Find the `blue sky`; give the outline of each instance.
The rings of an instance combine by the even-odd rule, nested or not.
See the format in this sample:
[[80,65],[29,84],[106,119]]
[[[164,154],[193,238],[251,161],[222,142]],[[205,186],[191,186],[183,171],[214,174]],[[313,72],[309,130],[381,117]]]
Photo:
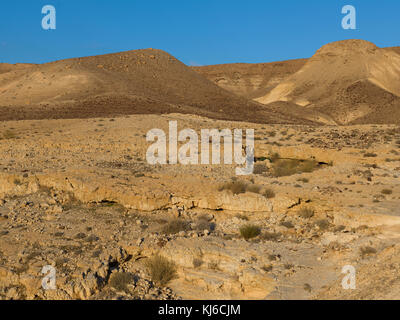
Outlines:
[[[265,62],[307,57],[311,56],[320,46],[333,41],[353,38],[369,40],[380,46],[400,46],[400,1],[396,0],[282,0],[278,1],[262,0],[151,0],[45,0],[0,0],[0,62],[16,63],[21,62],[42,63],[67,58],[102,54],[144,48],[156,48],[165,50],[187,64],[200,65],[240,62]],[[341,8],[349,3],[357,8],[357,30],[342,30],[341,25]],[[41,8],[48,4],[54,5],[57,11],[57,29],[45,31],[41,26],[42,15]]]

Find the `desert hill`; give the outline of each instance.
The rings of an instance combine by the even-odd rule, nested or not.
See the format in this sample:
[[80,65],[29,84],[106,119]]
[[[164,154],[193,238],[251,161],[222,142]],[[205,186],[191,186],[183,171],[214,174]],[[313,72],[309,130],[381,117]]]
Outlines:
[[400,56],[395,50],[381,49],[369,42],[361,40],[346,40],[325,45],[298,71],[287,78],[267,94],[255,100],[265,104],[277,101],[289,101],[305,108],[326,114],[339,124],[358,123],[400,123]]
[[9,72],[11,71],[25,69],[34,66],[34,64],[28,64],[20,63],[14,64],[4,63],[0,63],[0,74]]
[[142,113],[169,113],[174,112],[195,114],[220,119],[277,123],[283,122],[296,123],[301,120],[271,111],[261,104],[236,95],[221,88],[176,59],[164,51],[152,49],[145,49],[105,55],[70,59],[22,68],[5,65],[1,68],[9,72],[0,73],[0,93],[1,119],[76,118]]
[[330,124],[396,123],[400,123],[399,92],[400,88],[399,63],[400,47],[379,48],[370,42],[359,40],[346,40],[329,44],[321,48],[312,58],[269,63],[249,64],[227,64],[197,67],[192,68],[223,88],[241,96],[266,104],[269,109],[309,120]]
[[392,50],[400,54],[400,47],[390,47],[385,49],[389,50]]
[[288,123],[307,124],[314,123],[337,124],[400,123],[400,47],[380,48],[369,42],[361,40],[346,40],[327,44],[317,51],[312,58],[257,64],[229,64],[199,67],[188,67],[164,51],[152,49],[137,50],[105,55],[63,60],[40,65],[0,63],[0,119],[80,118],[134,114],[184,113],[220,119],[267,123]]
[[254,99],[265,95],[288,76],[296,72],[306,63],[307,59],[299,59],[297,60],[292,60],[268,63],[264,63],[252,64],[246,63],[226,64],[206,66],[196,67],[192,67],[194,70],[203,75],[221,87],[234,93],[250,99]]

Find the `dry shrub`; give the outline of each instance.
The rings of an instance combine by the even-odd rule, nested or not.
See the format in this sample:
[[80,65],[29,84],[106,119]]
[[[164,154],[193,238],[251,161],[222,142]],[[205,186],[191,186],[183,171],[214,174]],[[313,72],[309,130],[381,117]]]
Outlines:
[[276,241],[280,238],[282,234],[281,233],[271,232],[266,231],[261,235],[261,239],[268,241]]
[[262,191],[264,192],[262,193],[264,197],[269,198],[267,199],[273,198],[275,197],[275,193],[272,189],[266,188]]
[[245,182],[237,180],[233,180],[233,181],[222,184],[218,189],[218,191],[220,191],[227,190],[231,192],[235,195],[240,194],[247,192],[255,193],[264,195],[267,198],[271,198],[275,197],[275,193],[271,189],[267,188],[263,188],[262,186],[255,184],[249,184]]
[[241,236],[246,240],[256,237],[261,234],[261,228],[255,225],[248,224],[243,226],[239,229]]
[[157,254],[146,261],[146,266],[150,275],[152,281],[158,285],[163,287],[167,285],[170,281],[177,278],[177,272],[175,263],[162,256]]
[[274,176],[279,177],[285,176],[289,176],[294,174],[306,172],[311,172],[315,170],[318,166],[318,162],[314,160],[307,160],[285,159],[280,159],[275,161],[274,161],[272,165],[273,171]]
[[319,228],[321,230],[325,230],[329,228],[330,226],[330,222],[326,219],[319,219],[321,220],[317,220],[315,223]]
[[201,258],[193,258],[193,261],[192,261],[194,268],[198,268],[202,266],[204,262]]
[[125,272],[117,272],[111,274],[109,282],[109,285],[119,291],[127,291],[127,285],[133,282],[134,278],[133,274]]
[[301,208],[298,212],[298,214],[300,217],[308,219],[314,216],[315,212],[315,211],[313,208],[309,207],[303,207],[305,208]]
[[376,254],[376,252],[377,252],[375,248],[369,246],[365,246],[360,248],[360,253],[363,258],[366,256],[374,254]]
[[228,190],[232,192],[232,193],[236,195],[237,194],[245,193],[246,191],[247,184],[245,182],[241,181],[232,181],[224,184],[219,187],[218,191]]
[[190,230],[190,226],[189,222],[186,221],[181,219],[176,218],[176,219],[171,220],[163,227],[162,232],[165,234],[174,234],[178,233],[182,231],[188,231]]
[[265,164],[259,163],[260,164],[255,164],[253,170],[253,174],[263,174],[269,171],[269,169]]
[[385,195],[389,195],[393,193],[394,192],[390,189],[384,189],[380,192]]
[[5,130],[7,131],[3,132],[3,138],[6,139],[15,139],[17,137],[15,133],[10,130]]

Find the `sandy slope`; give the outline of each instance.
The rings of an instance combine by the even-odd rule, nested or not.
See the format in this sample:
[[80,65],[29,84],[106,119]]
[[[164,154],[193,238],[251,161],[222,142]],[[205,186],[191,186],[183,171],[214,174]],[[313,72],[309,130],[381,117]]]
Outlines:
[[313,108],[329,115],[338,123],[399,123],[398,110],[400,106],[400,55],[393,50],[381,49],[369,42],[361,40],[347,40],[333,43],[323,46],[301,69],[281,83],[266,95],[255,100],[266,104],[276,101],[290,101],[307,108]]
[[197,67],[192,67],[194,70],[203,75],[221,87],[237,94],[248,98],[253,99],[263,96],[266,94],[287,77],[291,75],[297,71],[306,63],[307,59],[299,59],[297,60],[293,60],[269,63],[250,64],[246,63],[226,64]]

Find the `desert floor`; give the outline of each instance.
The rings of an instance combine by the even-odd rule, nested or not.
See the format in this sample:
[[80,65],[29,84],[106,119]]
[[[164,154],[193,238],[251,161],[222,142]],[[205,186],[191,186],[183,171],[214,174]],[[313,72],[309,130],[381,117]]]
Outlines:
[[[267,125],[212,120],[198,116],[170,114],[166,115],[136,115],[114,118],[8,121],[0,124],[0,234],[0,297],[7,299],[324,299],[398,299],[400,295],[400,280],[397,273],[400,268],[400,185],[400,127],[392,125],[324,126]],[[169,120],[178,120],[178,129],[191,128],[198,132],[204,128],[254,128],[256,164],[254,175],[237,177],[234,171],[235,165],[149,165],[146,160],[146,151],[150,144],[145,138],[147,131],[157,126],[167,132]],[[174,262],[178,274],[166,284],[156,281],[148,263],[160,255]],[[43,290],[41,268],[51,264],[56,270],[57,290]],[[350,264],[356,268],[356,289],[342,289],[342,267]],[[261,232],[246,240],[243,236],[244,225]]]

